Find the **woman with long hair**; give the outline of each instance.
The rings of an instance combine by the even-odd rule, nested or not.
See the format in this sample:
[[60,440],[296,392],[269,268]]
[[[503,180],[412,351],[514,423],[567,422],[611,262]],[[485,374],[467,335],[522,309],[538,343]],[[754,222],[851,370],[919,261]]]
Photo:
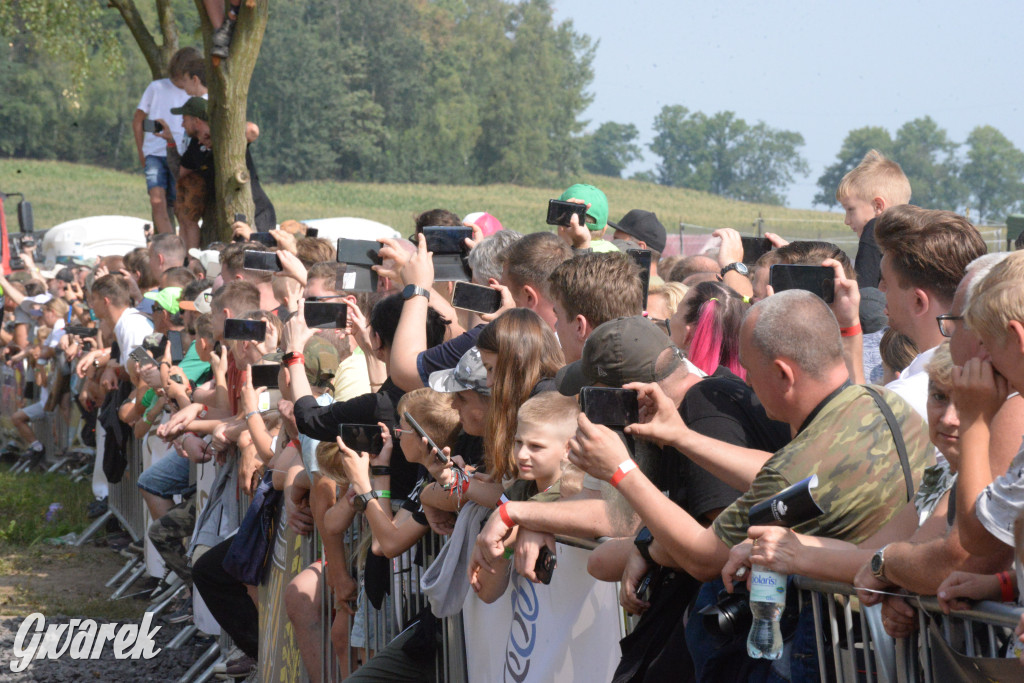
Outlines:
[[744,315],[748,307],[739,294],[729,287],[717,281],[705,281],[690,287],[671,322],[671,336],[676,345],[686,353],[689,361],[710,376],[720,366],[724,366],[741,378],[745,378],[745,372],[739,362],[739,333]]
[[480,334],[476,343],[487,372],[487,382],[491,390],[491,404],[487,419],[485,445],[486,470],[496,483],[516,476],[517,470],[513,456],[513,445],[517,424],[517,410],[530,396],[545,388],[542,380],[551,380],[564,362],[562,350],[550,327],[535,313],[529,309],[517,308],[508,311],[487,325]]

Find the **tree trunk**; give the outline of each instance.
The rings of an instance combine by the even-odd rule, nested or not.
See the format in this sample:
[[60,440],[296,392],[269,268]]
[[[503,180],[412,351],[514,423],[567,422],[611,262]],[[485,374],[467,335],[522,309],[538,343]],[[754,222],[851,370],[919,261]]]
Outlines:
[[246,146],[247,100],[250,81],[259,53],[268,17],[269,0],[247,0],[241,8],[230,50],[230,57],[215,67],[210,56],[212,29],[201,0],[195,0],[202,20],[207,59],[210,121],[215,173],[216,209],[214,223],[202,225],[201,243],[206,244],[215,240],[229,242],[231,238],[231,224],[236,213],[244,214],[251,223],[255,214],[249,174],[246,165]]

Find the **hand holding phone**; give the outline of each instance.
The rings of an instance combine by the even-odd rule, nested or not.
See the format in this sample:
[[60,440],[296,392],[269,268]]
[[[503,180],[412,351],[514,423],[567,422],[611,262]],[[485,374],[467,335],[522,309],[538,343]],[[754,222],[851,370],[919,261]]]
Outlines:
[[555,199],[549,200],[546,222],[548,225],[565,226],[570,225],[572,214],[578,215],[578,222],[580,226],[584,226],[585,222],[587,207],[583,204]]
[[404,412],[403,416],[407,423],[423,438],[427,440],[428,445],[433,451],[435,456],[439,462],[446,465],[450,462],[450,458],[444,452],[429,436],[412,416],[409,412]]
[[636,390],[615,388],[598,387],[588,386],[581,390],[579,399],[581,410],[591,422],[615,428],[621,428],[639,422],[639,416],[638,395]]
[[258,320],[232,319],[225,319],[224,328],[224,338],[227,340],[242,340],[260,342],[264,342],[266,335],[266,321]]
[[[283,271],[280,260],[276,252],[268,252],[252,250],[246,250],[244,254],[243,266],[245,269],[275,272]],[[265,233],[254,233],[254,235],[259,234],[267,234]]]
[[467,310],[483,314],[489,314],[497,312],[501,306],[501,292],[496,289],[463,281],[456,281],[454,287],[452,298],[452,307]]
[[534,570],[538,580],[548,586],[551,582],[554,570],[557,564],[557,558],[553,552],[545,545],[541,547]]
[[776,293],[791,289],[800,289],[811,292],[821,298],[828,304],[832,304],[834,300],[834,282],[835,272],[833,268],[825,266],[776,264],[770,268],[770,284]]
[[340,424],[339,429],[339,434],[347,447],[358,453],[366,452],[372,456],[380,454],[384,444],[380,426],[363,424]]

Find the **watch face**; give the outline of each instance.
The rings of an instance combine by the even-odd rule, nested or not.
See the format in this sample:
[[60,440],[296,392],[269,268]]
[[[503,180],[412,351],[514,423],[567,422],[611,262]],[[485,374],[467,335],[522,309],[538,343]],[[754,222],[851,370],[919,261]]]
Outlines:
[[871,565],[870,567],[873,574],[878,575],[882,569],[883,561],[883,557],[880,552],[873,555],[871,561]]
[[743,275],[747,275],[749,271],[747,267],[743,262],[739,262],[728,265],[728,269],[731,269]]

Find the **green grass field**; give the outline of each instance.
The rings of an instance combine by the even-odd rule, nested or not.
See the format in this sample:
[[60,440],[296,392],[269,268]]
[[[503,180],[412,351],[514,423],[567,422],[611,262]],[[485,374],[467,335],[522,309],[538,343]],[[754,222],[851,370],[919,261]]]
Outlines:
[[[278,220],[355,216],[369,218],[392,226],[403,233],[410,232],[415,214],[431,208],[444,207],[463,215],[473,211],[487,211],[498,217],[504,225],[526,233],[548,228],[544,223],[547,200],[558,196],[563,188],[537,188],[508,185],[465,186],[408,184],[399,185],[318,181],[292,184],[265,184],[265,188],[276,207]],[[676,231],[680,222],[713,228],[733,227],[748,235],[760,212],[765,219],[765,229],[791,236],[823,236],[852,237],[840,214],[744,203],[696,191],[599,176],[583,176],[580,180],[600,186],[608,196],[613,221],[634,207],[655,211],[670,233]],[[126,173],[90,166],[59,162],[7,159],[0,159],[0,192],[23,192],[33,204],[36,228],[42,230],[69,219],[93,215],[117,214],[147,217],[149,212],[142,172]],[[9,228],[17,230],[14,202],[6,210]]]

